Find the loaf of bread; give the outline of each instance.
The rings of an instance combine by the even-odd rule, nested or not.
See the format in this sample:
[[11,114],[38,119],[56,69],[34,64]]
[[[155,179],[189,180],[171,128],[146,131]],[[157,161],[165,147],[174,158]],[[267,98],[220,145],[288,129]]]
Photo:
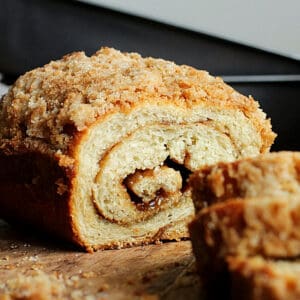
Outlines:
[[23,222],[59,235],[80,245],[89,251],[107,248],[116,248],[168,239],[180,239],[188,236],[186,225],[194,213],[190,190],[186,182],[187,176],[202,166],[220,161],[232,161],[244,157],[255,156],[268,151],[275,137],[269,121],[252,98],[243,96],[224,83],[221,78],[214,78],[206,72],[159,59],[144,58],[134,53],[122,53],[113,49],[103,48],[89,58],[82,52],[73,53],[27,73],[18,79],[1,101],[0,108],[0,217],[17,222]]
[[283,151],[281,152],[273,152],[260,155],[256,157],[243,159],[229,163],[221,162],[217,164],[202,168],[191,175],[189,181],[193,191],[193,198],[196,210],[197,211],[206,206],[218,202],[224,201],[228,199],[238,197],[242,198],[268,196],[283,196],[296,194],[300,194],[300,152],[293,152]]
[[195,218],[190,225],[190,232],[199,271],[209,293],[215,296],[215,291],[221,291],[226,295],[231,291],[231,299],[247,299],[251,300],[270,299],[299,299],[300,288],[297,284],[299,265],[295,259],[300,256],[300,152],[279,152],[265,154],[228,163],[223,162],[210,166],[202,168],[191,175],[189,180],[197,213]]
[[228,257],[227,261],[230,280],[231,299],[236,300],[287,300],[300,300],[300,286],[299,282],[300,272],[300,262],[296,260],[289,261],[287,260],[268,260],[261,257]]

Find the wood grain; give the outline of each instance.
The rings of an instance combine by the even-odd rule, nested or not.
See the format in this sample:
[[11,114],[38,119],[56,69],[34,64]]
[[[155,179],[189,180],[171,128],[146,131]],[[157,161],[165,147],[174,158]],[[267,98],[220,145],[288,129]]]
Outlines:
[[69,297],[75,289],[85,295],[94,295],[98,299],[201,299],[201,286],[194,265],[194,260],[191,250],[191,246],[189,241],[163,243],[158,245],[143,246],[119,250],[107,250],[94,253],[85,253],[71,245],[40,234],[13,228],[0,220],[0,283],[4,283],[20,274],[29,276],[33,271],[37,270],[50,275],[54,274],[76,283],[67,286]]

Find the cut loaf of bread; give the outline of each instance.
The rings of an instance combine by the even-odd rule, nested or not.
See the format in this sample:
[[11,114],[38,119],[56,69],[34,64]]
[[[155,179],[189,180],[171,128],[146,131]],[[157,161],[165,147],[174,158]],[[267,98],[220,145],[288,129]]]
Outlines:
[[283,152],[273,152],[257,156],[257,157],[243,159],[228,163],[223,162],[202,168],[191,175],[189,181],[193,191],[193,199],[195,206],[197,212],[205,206],[218,202],[224,201],[228,199],[237,197],[242,198],[272,196],[282,196],[296,194],[300,193],[300,152]]
[[226,296],[231,289],[231,299],[268,300],[299,299],[300,285],[296,282],[300,270],[299,263],[296,259],[300,254],[300,152],[280,152],[266,154],[253,158],[248,158],[229,163],[220,163],[200,169],[192,174],[189,181],[192,187],[193,199],[198,213],[190,225],[190,232],[199,270],[208,292],[214,297],[221,291]]
[[287,300],[300,300],[300,285],[299,281],[300,273],[300,262],[296,260],[289,261],[285,260],[268,260],[261,257],[228,257],[227,262],[231,285],[231,299],[236,300]]
[[187,175],[204,165],[224,161],[232,161],[244,157],[255,156],[268,151],[275,137],[269,121],[252,98],[243,96],[224,83],[221,79],[187,66],[178,66],[172,62],[151,58],[143,58],[135,53],[122,53],[113,49],[103,48],[89,58],[82,52],[73,53],[27,73],[19,78],[2,100],[0,106],[0,217],[30,224],[47,230],[75,242],[90,251],[102,248],[122,247],[166,239],[179,239],[188,236],[186,225],[194,213],[190,192],[186,182]]

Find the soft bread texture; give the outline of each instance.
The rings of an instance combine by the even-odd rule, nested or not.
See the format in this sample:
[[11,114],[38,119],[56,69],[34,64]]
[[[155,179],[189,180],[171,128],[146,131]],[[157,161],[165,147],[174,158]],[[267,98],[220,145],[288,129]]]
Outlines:
[[221,162],[214,165],[202,168],[191,175],[189,181],[193,191],[193,200],[197,211],[206,206],[215,203],[224,201],[228,199],[238,197],[242,198],[266,196],[283,196],[296,194],[300,194],[300,152],[293,152],[283,151],[264,154],[253,158],[249,158],[238,160],[234,162],[228,163]]
[[29,223],[68,238],[90,251],[102,248],[122,247],[166,239],[179,239],[188,236],[186,224],[194,214],[190,191],[186,183],[186,175],[204,165],[257,155],[268,151],[275,137],[269,121],[252,98],[243,96],[224,83],[221,78],[214,78],[206,72],[159,59],[143,58],[135,53],[122,53],[113,49],[103,48],[89,58],[82,52],[73,53],[27,73],[19,78],[2,100],[0,107],[0,162],[2,167],[0,173],[1,217]]
[[248,300],[283,300],[287,299],[292,300],[296,300],[300,299],[300,286],[299,282],[300,270],[300,262],[296,260],[286,261],[288,260],[268,260],[261,257],[244,257],[239,256],[235,257],[228,257],[227,262],[229,274],[231,278],[231,296],[233,300],[241,299]]

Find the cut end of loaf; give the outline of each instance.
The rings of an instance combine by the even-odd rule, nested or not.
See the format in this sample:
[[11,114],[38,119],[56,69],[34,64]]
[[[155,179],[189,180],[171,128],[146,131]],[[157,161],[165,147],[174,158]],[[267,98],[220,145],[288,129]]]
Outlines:
[[[219,161],[233,161],[240,157],[257,155],[261,144],[259,135],[241,112],[216,112],[201,106],[195,106],[190,110],[183,110],[169,103],[165,105],[145,105],[132,110],[130,115],[121,113],[115,114],[93,125],[83,136],[83,142],[79,144],[76,160],[81,162],[78,169],[74,194],[79,196],[74,199],[74,215],[82,220],[80,230],[84,239],[92,241],[96,244],[103,242],[103,234],[99,235],[99,219],[99,215],[111,222],[109,240],[120,240],[122,235],[126,234],[130,242],[135,243],[139,240],[148,239],[148,234],[155,237],[158,228],[164,228],[168,225],[167,233],[173,227],[169,225],[192,216],[194,211],[187,182],[188,173],[193,171],[206,164],[210,164]],[[246,125],[240,130],[247,131],[245,140],[238,138],[241,134],[232,117],[234,116]],[[91,226],[86,229],[84,219],[88,217],[96,231],[90,231]],[[184,232],[187,224],[183,221],[179,223],[177,232]],[[85,215],[80,212],[99,211],[96,219],[91,217],[92,213]],[[168,184],[169,180],[175,180],[178,187],[172,190]],[[90,204],[85,200],[86,195],[91,195],[93,207],[87,208]],[[224,133],[223,121],[230,130]],[[184,235],[172,235],[172,238],[188,237]],[[110,135],[103,137],[103,132],[110,132]],[[249,138],[249,132],[257,138]],[[110,152],[100,152],[108,148]],[[142,191],[138,184],[144,185]],[[89,183],[84,185],[79,182]],[[147,232],[142,228],[147,228]],[[206,116],[210,115],[211,119]]]

